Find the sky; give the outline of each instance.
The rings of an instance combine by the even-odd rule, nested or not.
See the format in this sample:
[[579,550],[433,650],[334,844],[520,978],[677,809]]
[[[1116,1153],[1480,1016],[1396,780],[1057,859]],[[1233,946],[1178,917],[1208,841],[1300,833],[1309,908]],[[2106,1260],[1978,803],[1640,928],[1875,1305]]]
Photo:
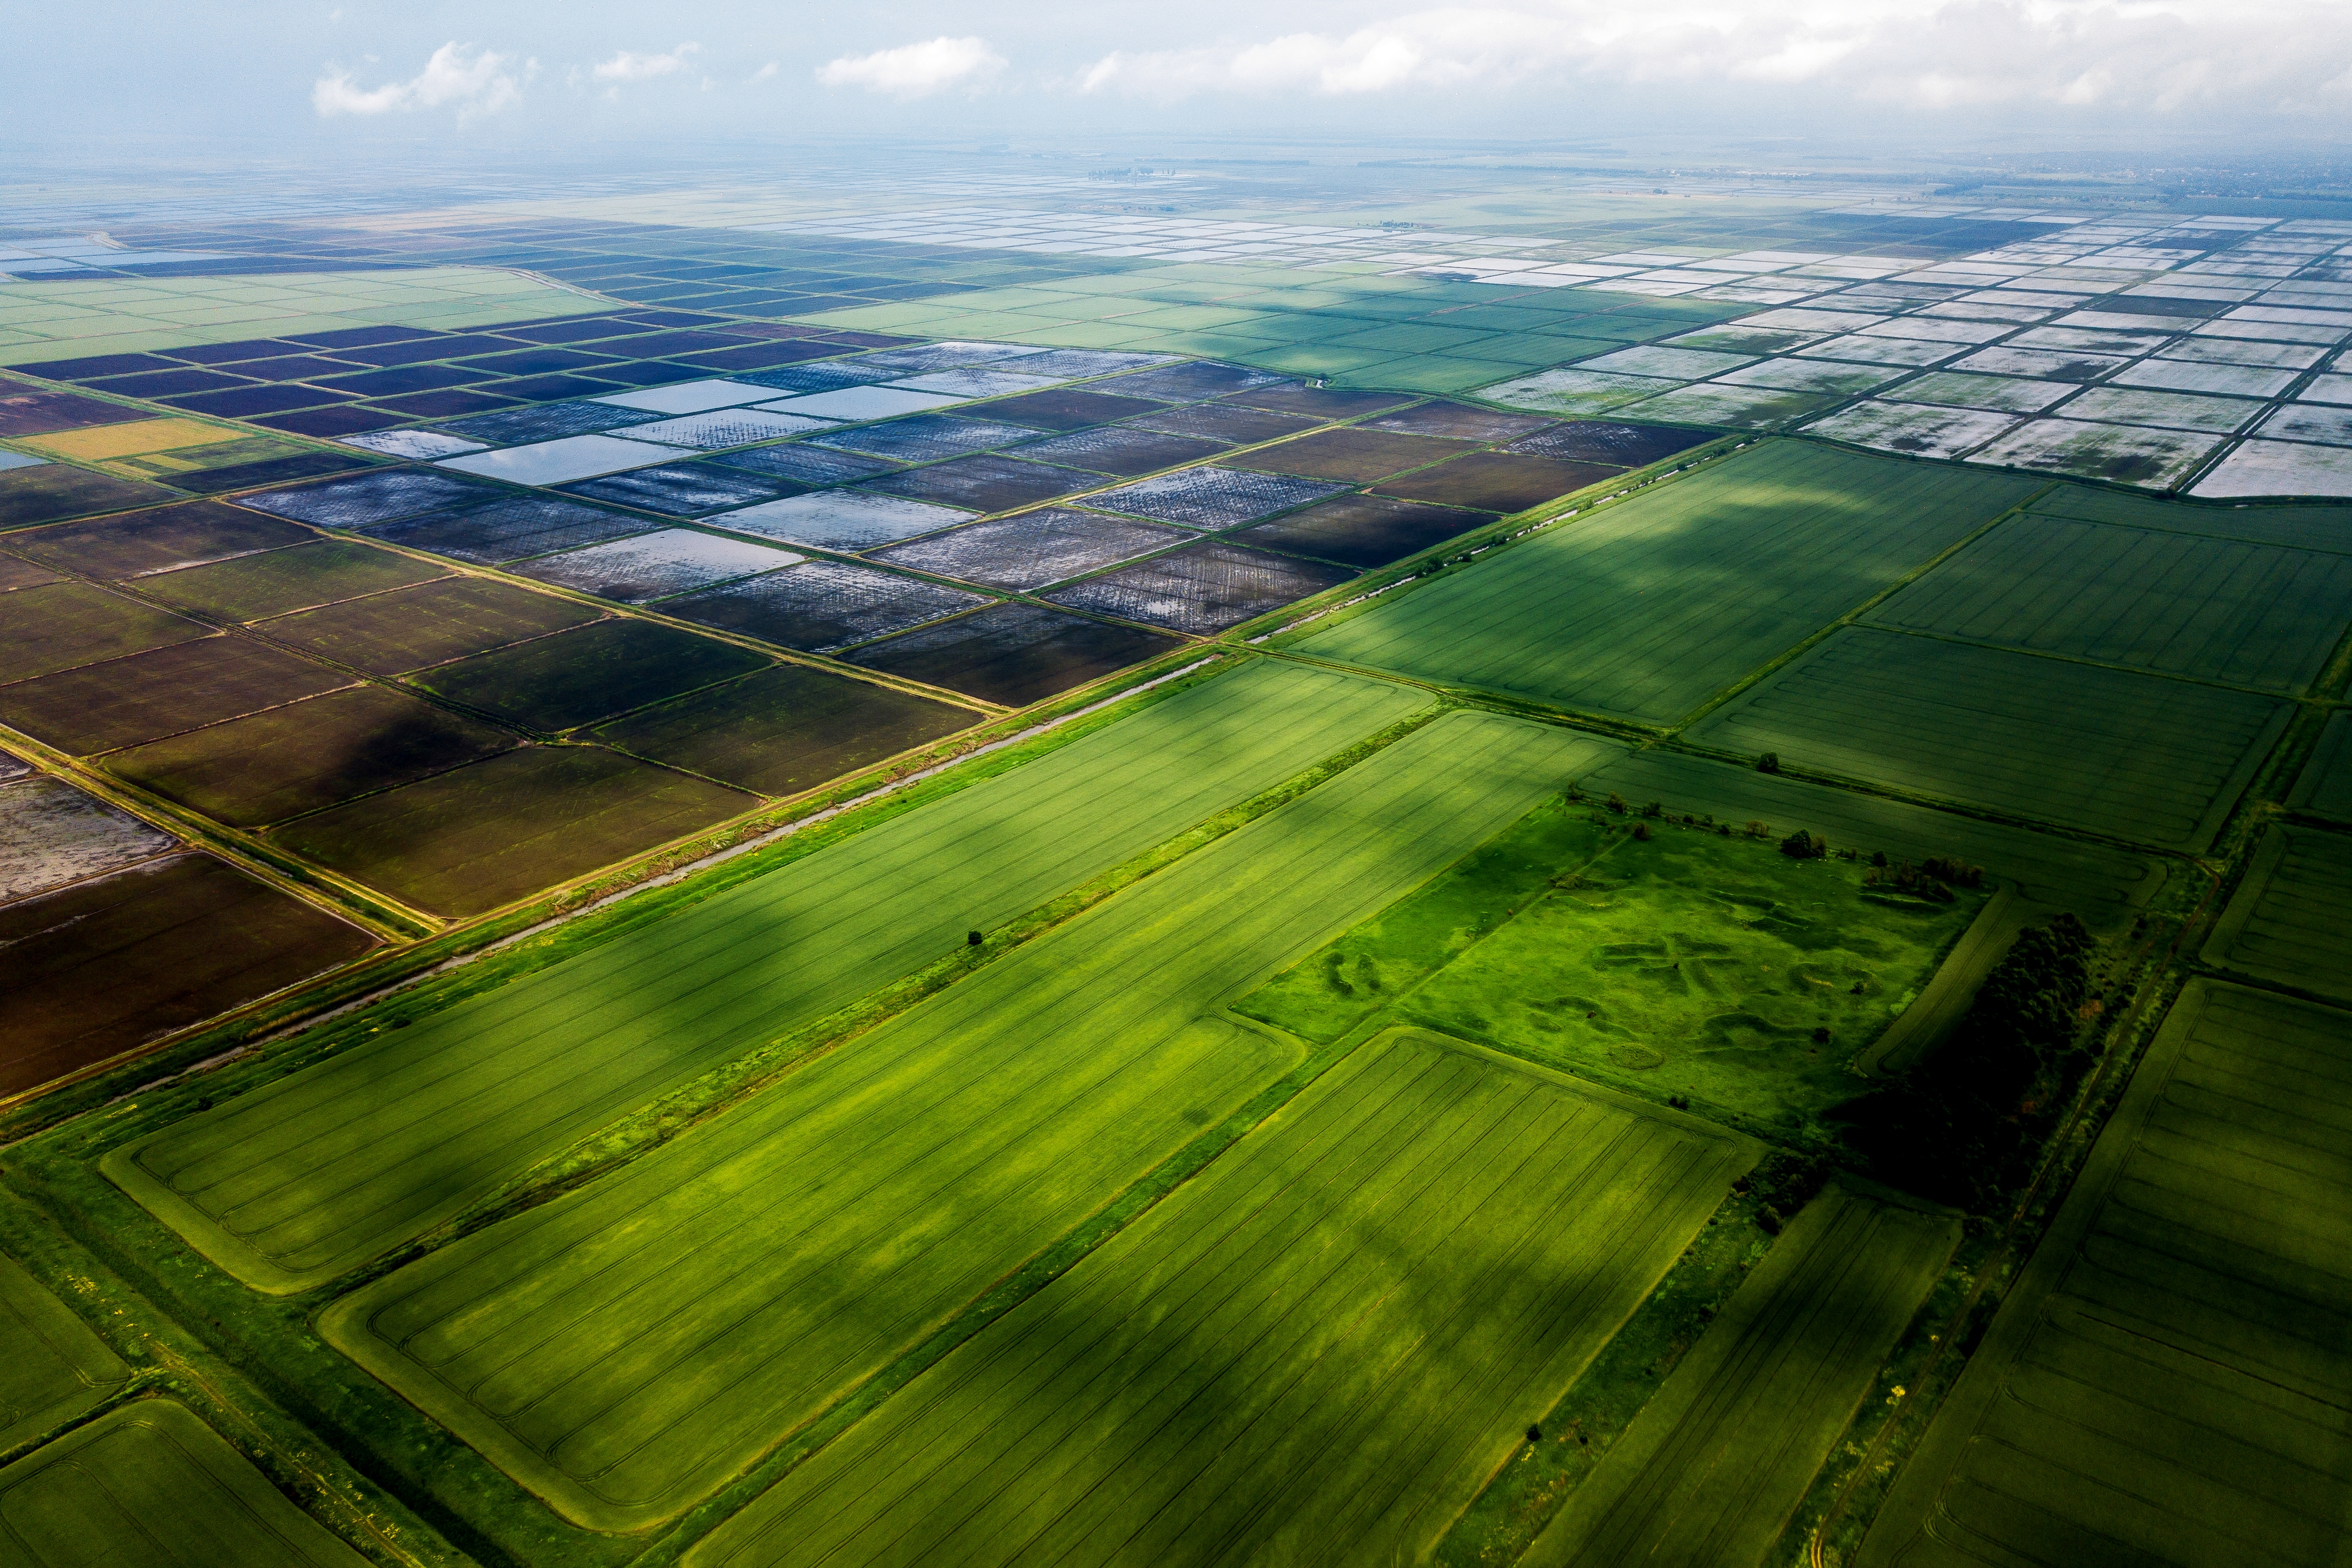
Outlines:
[[0,135],[29,145],[138,137],[188,152],[262,146],[318,157],[401,145],[561,151],[612,141],[808,141],[898,136],[975,142],[1160,135],[1620,141],[1687,133],[1810,138],[1854,149],[1883,141],[1962,146],[2037,135],[2156,144],[2219,138],[2325,142],[2352,123],[2352,4],[2300,0],[1517,0],[1432,8],[1320,0],[1196,0],[1185,5],[1034,0],[1019,7],[879,2],[838,6],[715,0],[541,5],[253,1],[237,8],[93,3],[23,8],[0,63]]

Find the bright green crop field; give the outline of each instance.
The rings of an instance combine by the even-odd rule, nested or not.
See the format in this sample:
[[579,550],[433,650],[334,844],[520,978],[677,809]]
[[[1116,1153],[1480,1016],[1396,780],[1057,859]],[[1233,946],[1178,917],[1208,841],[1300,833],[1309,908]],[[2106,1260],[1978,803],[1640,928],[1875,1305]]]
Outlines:
[[1133,1564],[1417,1562],[1654,1284],[1756,1155],[1744,1141],[1408,1030],[1364,1045],[1210,1172],[914,1382],[859,1427],[749,1507],[690,1554],[694,1568],[901,1563]]
[[1025,766],[903,815],[635,934],[404,1027],[110,1155],[108,1172],[215,1260],[257,1288],[285,1291],[320,1283],[448,1218],[541,1157],[713,1064],[772,1040],[955,947],[970,928],[991,929],[1225,807],[1265,789],[1422,706],[1402,688],[1264,663],[1192,688]]
[[1242,1010],[1314,1038],[1336,1037],[1373,1009],[1657,1099],[1680,1095],[1706,1115],[1787,1144],[1827,1143],[1821,1118],[1865,1086],[1849,1064],[1915,998],[1975,915],[1979,892],[1940,904],[1864,888],[1862,863],[1787,857],[1772,842],[1660,821],[1649,839],[1596,808],[1551,802],[1423,890],[1294,966],[1239,1005]]
[[368,1562],[283,1497],[259,1471],[184,1406],[168,1400],[144,1400],[119,1407],[0,1471],[0,1557],[16,1568],[361,1568]]
[[1701,745],[1750,757],[1770,751],[1788,766],[1874,783],[2167,849],[2193,852],[2208,843],[2291,717],[2291,704],[2258,694],[1937,639],[1848,627],[1694,725],[1687,737]]
[[1709,465],[1590,516],[1560,523],[1464,569],[1395,594],[1296,643],[1302,653],[1433,682],[1663,727],[1681,719],[1715,694],[1919,570],[2035,492],[2035,484],[2011,476],[1848,454],[1793,442],[1771,442]]
[[686,1509],[909,1349],[1070,1228],[1298,1065],[1302,1048],[1212,1014],[1214,1005],[1413,886],[1517,818],[1609,748],[1570,731],[1459,712],[1440,719],[604,1179],[460,1239],[336,1302],[321,1322],[330,1339],[576,1521],[598,1529],[640,1529]]

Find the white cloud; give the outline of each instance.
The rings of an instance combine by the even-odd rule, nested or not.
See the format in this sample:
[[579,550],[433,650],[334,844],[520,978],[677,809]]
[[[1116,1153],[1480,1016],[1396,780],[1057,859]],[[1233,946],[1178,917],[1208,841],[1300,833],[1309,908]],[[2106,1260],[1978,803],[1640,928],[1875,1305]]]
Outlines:
[[700,46],[694,42],[685,42],[665,54],[639,54],[625,50],[617,51],[613,57],[593,67],[588,76],[594,81],[614,83],[646,79],[673,74],[684,68],[688,56],[698,52]]
[[2315,107],[2352,51],[2352,7],[2320,0],[1507,0],[1504,4],[1407,12],[1342,33],[1300,31],[1171,51],[1110,52],[1077,73],[1078,90],[1171,99],[1211,92],[1339,97],[1394,91],[1506,89],[1532,78],[1799,87],[1861,101],[1938,109],[2037,101],[2082,109],[2296,110]]
[[745,79],[754,83],[772,79],[778,75],[780,67],[778,62],[772,60],[764,64]]
[[819,80],[828,86],[858,86],[903,98],[922,97],[964,82],[975,82],[1003,69],[1006,62],[981,37],[941,37],[858,57],[840,57],[817,71]]
[[343,114],[367,116],[456,105],[461,120],[494,112],[517,100],[536,63],[526,64],[520,80],[514,71],[512,57],[452,41],[436,49],[415,78],[362,89],[348,71],[334,69],[313,83],[313,108],[321,118]]

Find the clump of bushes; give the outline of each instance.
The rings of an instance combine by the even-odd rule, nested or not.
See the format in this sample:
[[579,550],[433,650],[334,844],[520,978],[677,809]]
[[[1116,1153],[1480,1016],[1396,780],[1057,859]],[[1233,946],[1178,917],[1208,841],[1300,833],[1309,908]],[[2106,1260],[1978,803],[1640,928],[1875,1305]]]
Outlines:
[[1953,1034],[1897,1086],[1868,1096],[1851,1106],[1852,1140],[1882,1178],[1939,1201],[1988,1213],[2029,1179],[2035,1154],[2093,1060],[2081,1040],[2096,942],[2073,915],[2061,913],[2047,925],[2024,930],[1984,983]]
[[1759,755],[1757,760],[1756,767],[1758,771],[1769,774],[1778,774],[1780,770],[1780,760],[1776,753],[1768,751]]
[[1825,858],[1830,852],[1826,840],[1807,831],[1801,830],[1781,840],[1780,848],[1783,854],[1800,860]]

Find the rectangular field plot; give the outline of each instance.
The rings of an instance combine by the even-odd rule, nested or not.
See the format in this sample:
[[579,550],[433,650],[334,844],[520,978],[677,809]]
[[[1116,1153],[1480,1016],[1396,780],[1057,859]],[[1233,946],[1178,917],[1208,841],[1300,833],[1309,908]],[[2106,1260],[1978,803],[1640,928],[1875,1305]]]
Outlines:
[[21,898],[109,872],[165,852],[177,843],[171,835],[59,779],[27,773],[11,758],[7,779],[0,784],[0,901]]
[[1990,443],[1972,460],[1986,464],[2113,481],[2159,490],[2171,488],[2222,444],[2221,436],[2052,417],[2030,420]]
[[2352,1221],[2352,1183],[2340,1131],[2352,1109],[2352,1016],[2201,978],[2185,988],[2050,1230],[1879,1513],[1856,1559],[1865,1568],[1966,1568],[1969,1564],[2159,1563],[2205,1568],[2256,1562],[2318,1568],[2340,1561],[2347,1483],[2342,1416],[2352,1364],[2341,1326],[2352,1305],[2340,1240]]
[[1475,452],[1383,483],[1377,493],[1399,498],[1503,513],[1515,513],[1618,476],[1620,469],[1590,464],[1567,462],[1516,452]]
[[100,579],[123,579],[305,542],[318,537],[307,528],[214,501],[194,501],[89,522],[61,524],[15,535],[6,541],[9,551],[36,562]]
[[297,820],[271,835],[283,846],[424,910],[455,919],[476,915],[740,814],[756,802],[748,795],[592,746],[526,747]]
[[2196,852],[2209,841],[2285,723],[2290,708],[2284,700],[2006,651],[1850,627],[1692,727],[1688,739],[1747,756],[1774,750],[1786,763],[2168,848]]
[[1111,1197],[1296,1066],[1297,1050],[1211,1014],[1217,1000],[1410,887],[1527,810],[1591,742],[1517,720],[1450,715],[1101,904],[592,1186],[479,1231],[341,1299],[321,1321],[331,1341],[576,1521],[594,1529],[637,1528],[674,1516],[884,1367]]
[[1870,622],[2298,695],[2316,676],[2352,617],[2352,557],[2022,515],[2002,524],[1867,614]]
[[570,601],[479,577],[460,576],[263,622],[256,628],[268,638],[372,674],[395,674],[520,642],[594,620],[599,612]]
[[1344,568],[1262,553],[1217,541],[1205,541],[1095,577],[1046,595],[1055,602],[1198,635],[1212,634],[1344,582],[1355,574]]
[[0,687],[0,721],[70,754],[88,756],[203,726],[350,685],[350,674],[248,638],[231,635],[201,639]]
[[1688,475],[1588,518],[1557,525],[1465,570],[1407,591],[1300,643],[1301,651],[1421,678],[1659,724],[1671,723],[1743,674],[1948,548],[2032,491],[2028,482],[1844,454],[1793,444],[1772,444]]
[[779,664],[741,679],[644,710],[594,731],[596,737],[625,750],[769,796],[789,795],[973,724],[983,716],[975,711],[810,667]]
[[875,560],[1006,590],[1034,590],[1198,537],[1185,530],[1163,525],[1060,507],[1047,507],[1009,517],[982,522],[874,553]]
[[1182,469],[1088,497],[1088,505],[1106,510],[1203,530],[1237,526],[1335,494],[1346,487],[1336,484],[1213,466]]
[[369,528],[369,534],[393,543],[478,564],[495,564],[580,547],[643,532],[657,527],[652,520],[549,497],[510,498],[456,512],[436,513]]
[[1005,706],[1020,707],[1181,646],[1176,640],[1133,627],[1113,624],[1035,605],[1005,602],[872,643],[847,655],[849,662],[905,679],[919,681]]
[[255,828],[464,765],[517,744],[509,734],[398,692],[373,685],[358,685],[114,753],[104,761],[108,771],[224,823]]
[[236,1564],[237,1568],[363,1568],[369,1561],[307,1516],[244,1457],[183,1406],[167,1399],[145,1399],[122,1406],[0,1470],[0,1542],[10,1562],[26,1568],[77,1568],[103,1563],[110,1568],[182,1568],[191,1564]]
[[415,685],[460,704],[549,733],[559,732],[748,672],[769,662],[767,655],[681,630],[634,619],[607,618],[582,627],[425,670],[412,679]]
[[988,602],[983,596],[845,561],[810,560],[793,567],[677,599],[662,606],[671,615],[802,651],[829,652],[928,622]]
[[515,569],[519,574],[620,602],[646,602],[800,563],[804,556],[742,540],[677,528],[537,559]]
[[11,1349],[0,1370],[0,1451],[13,1448],[78,1416],[102,1400],[131,1375],[127,1365],[77,1316],[13,1260],[0,1254],[0,1333]]
[[386,549],[343,540],[322,540],[145,577],[138,583],[142,591],[162,600],[227,621],[246,622],[417,583],[445,575],[446,569]]
[[19,1092],[261,997],[356,956],[374,944],[366,933],[204,854],[154,861],[0,908],[0,990],[7,1023],[0,1048],[0,1095]]
[[[1214,813],[1258,793],[1423,706],[1417,695],[1381,684],[1263,662],[1180,693],[999,777],[962,789],[538,973],[415,1022],[108,1156],[107,1172],[216,1262],[256,1288],[284,1291],[323,1282],[458,1211],[536,1160],[709,1066],[797,1029],[951,950],[971,928],[992,929]],[[674,1027],[689,1007],[697,1027]]]
[[28,587],[0,596],[0,664],[12,679],[20,680],[206,636],[211,628],[87,584],[68,581]]
[[2203,950],[2206,962],[2243,975],[2352,1003],[2352,838],[2319,829],[2275,823],[2267,828],[2242,883]]
[[855,490],[792,497],[730,512],[708,519],[708,526],[767,538],[852,553],[948,528],[976,516],[973,511]]
[[10,528],[101,513],[152,507],[183,498],[173,491],[158,485],[118,479],[80,468],[48,464],[12,468],[0,473],[0,528]]
[[1321,432],[1269,446],[1232,460],[1237,467],[1348,482],[1374,482],[1408,469],[1425,466],[1475,449],[1469,442],[1350,427]]
[[2197,534],[2302,549],[2352,553],[2352,510],[2332,504],[2249,506],[2204,505],[2063,484],[2037,497],[2027,509],[2034,514]]
[[962,1346],[690,1552],[695,1568],[956,1561],[969,1564],[1423,1561],[1456,1514],[1649,1291],[1755,1155],[1742,1142],[1415,1032],[1395,1030],[1359,1051],[1179,1194]]
[[1381,567],[1496,520],[1494,514],[1372,496],[1339,497],[1228,536],[1232,544],[1321,559],[1360,569]]
[[1961,1235],[1961,1219],[1856,1196],[1833,1185],[1800,1214],[1698,1343],[1520,1561],[1530,1568],[1563,1568],[1571,1563],[1706,1564],[1708,1568],[1752,1568],[1762,1562],[1873,1384],[1879,1367],[1943,1270]]

